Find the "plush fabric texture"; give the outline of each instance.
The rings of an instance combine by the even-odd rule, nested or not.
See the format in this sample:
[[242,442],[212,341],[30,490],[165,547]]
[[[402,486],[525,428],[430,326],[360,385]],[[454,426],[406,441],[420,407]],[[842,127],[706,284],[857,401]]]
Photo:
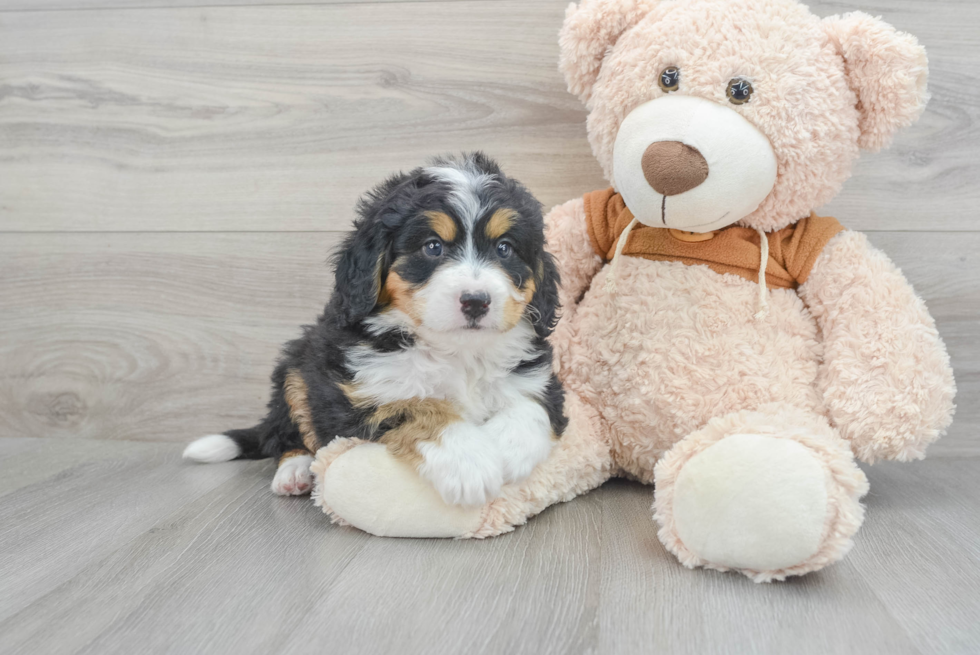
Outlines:
[[324,474],[337,458],[359,445],[369,443],[361,439],[339,437],[334,439],[326,446],[318,450],[310,469],[314,476],[314,487],[311,493],[311,498],[315,506],[320,507],[330,518],[332,523],[340,525],[350,525],[350,523],[334,512],[323,496]]
[[926,447],[944,434],[952,419],[956,389],[949,357],[925,304],[915,293],[898,268],[860,233],[844,232],[835,237],[818,259],[809,280],[799,290],[824,338],[824,355],[817,382],[828,415],[862,460],[870,463],[882,459],[905,461],[924,458]]
[[[613,187],[612,153],[619,126],[634,108],[663,96],[658,74],[669,66],[680,70],[676,94],[688,94],[737,112],[767,137],[777,157],[778,174],[769,196],[737,226],[701,243],[670,242],[665,230],[638,225],[616,263],[614,291],[608,282],[616,239],[632,217],[611,188],[555,206],[545,218],[547,241],[562,278],[562,317],[552,336],[554,366],[564,386],[568,429],[551,456],[520,485],[505,487],[501,496],[482,508],[478,523],[454,536],[482,538],[509,531],[554,503],[567,501],[617,475],[655,484],[654,514],[661,540],[683,565],[738,571],[761,583],[817,570],[845,556],[864,517],[860,500],[869,487],[855,460],[916,459],[950,425],[955,387],[948,355],[925,305],[887,256],[871,247],[865,237],[811,213],[838,191],[860,149],[879,147],[920,113],[925,100],[925,54],[913,38],[861,13],[820,20],[795,0],[587,0],[569,7],[561,34],[561,67],[571,91],[587,102],[589,140]],[[315,500],[330,514],[322,484],[351,442],[338,439],[317,455]],[[766,314],[756,313],[760,290],[755,281],[762,252],[755,229],[767,232]],[[412,480],[406,476],[385,494],[393,512],[410,512]],[[747,103],[731,105],[725,91],[732,79],[749,80],[754,91]]]
[[556,373],[560,374],[563,355],[572,342],[568,335],[578,303],[590,285],[593,277],[604,265],[603,259],[595,253],[590,241],[582,198],[576,198],[556,207],[549,212],[545,222],[545,234],[549,251],[566,253],[569,257],[555,260],[562,283],[559,288],[559,299],[561,307],[560,318],[551,339],[555,354],[553,364]]
[[586,102],[591,95],[591,90],[600,71],[603,57],[608,49],[612,47],[623,33],[645,17],[652,7],[656,5],[656,0],[596,0],[580,8],[573,4],[568,6],[559,39],[561,48],[559,67],[565,76],[570,91]]
[[860,135],[858,143],[861,148],[875,152],[888,145],[898,129],[911,125],[922,114],[928,98],[927,88],[928,66],[926,52],[912,35],[898,32],[880,20],[862,12],[852,12],[841,17],[833,16],[822,22],[831,43],[846,62],[846,74],[849,85],[858,97]]
[[[697,242],[680,241],[665,229],[638,225],[629,232],[626,244],[621,254],[659,261],[676,261],[691,265],[702,264],[721,274],[734,274],[758,283],[761,252],[758,232],[749,228],[733,226],[716,231],[711,239]],[[806,280],[821,251],[830,239],[844,229],[835,218],[812,215],[767,236],[769,247],[766,268],[766,283],[769,288],[795,288]],[[585,194],[583,201],[590,240],[596,253],[608,261],[612,259],[620,236],[633,219],[632,214],[615,191],[611,188]]]

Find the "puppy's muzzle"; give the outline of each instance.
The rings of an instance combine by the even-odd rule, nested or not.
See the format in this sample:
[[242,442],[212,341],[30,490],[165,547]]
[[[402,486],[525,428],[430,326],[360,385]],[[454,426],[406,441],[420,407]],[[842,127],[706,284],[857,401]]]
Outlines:
[[486,292],[467,292],[460,295],[461,312],[468,318],[473,321],[478,320],[488,313],[491,300],[490,295]]

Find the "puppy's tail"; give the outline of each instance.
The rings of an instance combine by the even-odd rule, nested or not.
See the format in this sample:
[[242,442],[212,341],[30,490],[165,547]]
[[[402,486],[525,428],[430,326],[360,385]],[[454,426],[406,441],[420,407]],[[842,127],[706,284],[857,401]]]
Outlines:
[[238,458],[243,459],[261,459],[267,457],[261,450],[261,445],[266,431],[263,423],[251,428],[245,429],[231,430],[223,434],[208,435],[197,439],[187,446],[183,453],[183,457],[196,462],[209,463],[228,461]]

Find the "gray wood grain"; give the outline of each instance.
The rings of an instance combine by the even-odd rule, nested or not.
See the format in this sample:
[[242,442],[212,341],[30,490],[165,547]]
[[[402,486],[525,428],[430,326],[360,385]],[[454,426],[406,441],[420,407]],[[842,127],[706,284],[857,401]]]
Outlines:
[[603,185],[583,132],[584,112],[577,100],[566,93],[557,71],[557,31],[565,6],[561,3],[453,2],[108,11],[4,13],[0,17],[0,75],[5,81],[0,127],[0,222],[6,230],[317,230],[345,226],[356,197],[394,171],[416,167],[435,154],[487,148],[550,205]]
[[[140,449],[127,448],[125,452],[78,465],[5,495],[0,503],[0,524],[3,534],[3,549],[0,553],[0,620],[4,619],[76,575],[85,565],[98,560],[151,527],[179,506],[208,492],[233,476],[239,465],[233,463],[210,467],[174,466],[179,460],[178,448],[168,444],[145,444]],[[44,468],[44,460],[39,458],[33,465]]]
[[871,491],[866,501],[867,517],[858,542],[848,559],[892,616],[896,617],[921,652],[980,653],[980,541],[976,538],[980,524],[976,511],[980,493],[980,471],[947,459],[936,459],[904,465],[875,466],[868,469]]
[[[940,458],[912,464],[886,463],[866,468],[871,484],[866,521],[848,558],[820,573],[760,586],[739,575],[683,568],[659,544],[651,514],[652,488],[620,480],[545,512],[511,534],[483,541],[381,539],[333,525],[306,498],[277,498],[268,489],[272,462],[234,462],[209,466],[181,463],[177,444],[133,444],[138,450],[120,456],[105,450],[88,462],[23,486],[0,499],[0,589],[0,644],[10,653],[381,653],[468,652],[494,654],[770,653],[835,654],[973,653],[980,650],[980,546],[980,523],[975,510],[980,484],[980,458]],[[32,448],[50,454],[67,445],[63,440],[0,440],[0,479],[11,470],[10,459]],[[98,452],[105,444],[77,439]]]
[[923,119],[884,153],[864,156],[841,195],[823,210],[864,231],[899,264],[930,306],[951,352],[960,391],[955,426],[922,463],[871,466],[867,520],[849,557],[833,568],[782,584],[758,586],[739,576],[683,569],[659,544],[650,515],[651,489],[620,481],[546,512],[512,534],[483,542],[383,540],[331,525],[304,499],[277,499],[268,491],[271,462],[191,466],[179,461],[180,444],[192,436],[252,423],[261,415],[277,347],[320,311],[332,281],[324,261],[350,220],[356,196],[394,170],[414,167],[434,153],[484,147],[549,205],[605,185],[584,136],[584,112],[557,75],[555,37],[566,1],[365,2],[238,0],[0,0],[0,643],[4,652],[414,653],[419,652],[536,653],[974,653],[980,651],[980,524],[977,513],[980,455],[980,222],[980,85],[974,65],[980,52],[980,4],[961,0],[821,2],[812,5],[820,16],[861,8],[917,35],[930,51],[932,101]]
[[[0,20],[0,229],[21,231],[160,230],[332,230],[345,223],[356,197],[391,171],[413,167],[434,153],[486,148],[549,206],[605,185],[585,138],[583,107],[567,93],[557,70],[557,34],[566,1],[546,2],[462,2],[153,8],[137,10],[4,12]],[[826,209],[856,230],[975,230],[979,214],[980,86],[973,63],[980,52],[980,4],[947,0],[903,3],[825,3],[814,6],[821,13],[864,8],[917,35],[930,51],[933,99],[922,121],[898,137],[892,150],[863,157],[841,195]]]
[[[327,300],[332,280],[325,258],[339,243],[339,233],[214,234],[198,233],[77,234],[9,234],[0,241],[0,307],[4,307],[0,330],[0,436],[186,441],[194,436],[252,424],[261,417],[268,394],[268,378],[281,344],[299,334],[299,325],[313,321]],[[871,240],[897,262],[928,303],[951,353],[959,387],[958,410],[951,433],[930,449],[933,455],[980,454],[980,403],[980,345],[980,233],[874,233]]]
[[[9,11],[36,11],[125,9],[194,8],[249,6],[274,6],[278,5],[301,6],[332,4],[351,4],[360,3],[365,4],[415,2],[439,2],[474,1],[472,0],[0,0],[0,12]],[[524,0],[530,2],[550,2],[554,0]],[[491,3],[497,0],[482,0]]]
[[653,489],[617,480],[603,487],[603,524],[602,597],[599,653],[665,652],[670,653],[839,653],[918,653],[902,627],[847,561],[817,573],[780,584],[760,586],[741,575],[683,569],[659,542],[652,516]]
[[48,437],[187,441],[190,437],[253,424],[261,416],[267,400],[269,377],[281,344],[300,335],[300,325],[314,321],[329,296],[332,279],[325,260],[340,238],[335,233],[242,235],[216,234],[10,235],[0,240],[0,306],[4,307],[0,330],[0,435]]
[[173,507],[173,512],[154,527],[102,559],[92,563],[74,577],[0,624],[15,652],[59,652],[69,643],[75,652],[240,652],[263,653],[280,652],[279,646],[296,632],[311,637],[316,633],[304,622],[310,607],[323,600],[332,584],[370,539],[364,532],[332,529],[321,512],[304,498],[279,498],[270,493],[271,463],[232,463],[225,465],[236,469],[236,476],[195,502]]
[[[330,645],[340,653],[418,652],[423,653],[500,653],[555,654],[586,652],[596,643],[596,612],[599,602],[597,563],[601,560],[599,537],[599,497],[585,496],[578,502],[553,507],[516,532],[486,541],[372,539],[330,590],[330,594],[309,613],[308,622],[334,637]],[[296,634],[282,646],[283,653],[304,653],[309,651],[309,635]],[[364,599],[371,599],[371,611],[365,611]],[[391,588],[402,590],[392,595]]]
[[44,481],[69,469],[86,463],[115,458],[138,458],[160,451],[152,444],[136,441],[89,440],[73,438],[60,439],[54,438],[21,438],[8,436],[0,439],[0,471],[4,472],[0,478],[0,497],[15,490]]

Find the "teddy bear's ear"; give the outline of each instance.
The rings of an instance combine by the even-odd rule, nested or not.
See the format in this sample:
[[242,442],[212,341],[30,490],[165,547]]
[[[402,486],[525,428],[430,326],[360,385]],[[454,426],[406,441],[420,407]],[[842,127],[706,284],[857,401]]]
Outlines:
[[926,51],[912,35],[898,31],[886,23],[862,12],[854,12],[840,16],[832,16],[824,19],[823,23],[830,40],[844,60],[848,84],[857,96],[860,115],[860,129],[859,146],[867,150],[875,151],[887,146],[898,129],[911,125],[921,114],[928,99],[926,87],[928,72]]
[[559,34],[560,54],[559,67],[565,78],[570,92],[576,95],[584,102],[589,99],[593,85],[597,79],[603,59],[622,34],[642,19],[656,5],[657,0],[582,0],[577,6],[573,3],[568,6],[563,24]]

